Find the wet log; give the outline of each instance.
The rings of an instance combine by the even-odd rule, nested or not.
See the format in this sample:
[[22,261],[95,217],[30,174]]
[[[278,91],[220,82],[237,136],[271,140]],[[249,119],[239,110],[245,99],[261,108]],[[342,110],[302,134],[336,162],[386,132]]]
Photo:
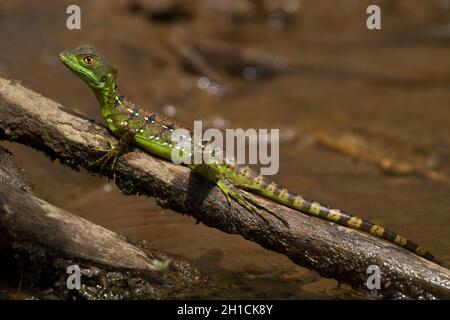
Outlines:
[[[147,250],[132,243],[122,236],[57,207],[31,194],[1,183],[0,188],[0,229],[2,233],[0,237],[1,251],[11,251],[20,266],[21,274],[26,280],[20,281],[19,288],[34,288],[34,296],[43,299],[150,299],[189,297],[192,293],[192,287],[199,287],[206,283],[204,279],[196,269],[180,259],[173,259],[164,254]],[[80,286],[77,291],[66,288],[67,268],[75,265],[80,267]],[[52,295],[47,294],[51,288]]]
[[106,128],[13,81],[0,78],[0,138],[25,144],[44,152],[50,157],[76,169],[83,167],[94,173],[114,178],[115,183],[125,194],[139,194],[156,198],[159,205],[192,216],[206,225],[233,234],[238,234],[268,249],[285,255],[299,265],[315,270],[325,277],[330,277],[367,291],[368,267],[374,265],[379,267],[381,274],[381,289],[377,292],[386,296],[403,295],[414,298],[450,298],[450,270],[421,258],[397,246],[372,236],[312,217],[304,215],[251,194],[276,211],[289,223],[290,228],[285,227],[279,220],[273,219],[267,222],[252,214],[233,201],[230,206],[220,190],[200,176],[192,173],[186,168],[149,155],[138,149],[134,149],[120,158],[113,173],[108,166],[102,172],[97,168],[89,167],[89,163],[99,158],[100,154],[94,149],[107,147],[107,139],[111,139]]
[[[196,269],[180,259],[170,257],[164,254],[146,249],[141,246],[131,242],[124,237],[55,206],[33,195],[28,179],[23,171],[16,163],[13,155],[6,149],[0,146],[0,251],[2,258],[1,270],[6,269],[11,270],[20,266],[21,278],[18,291],[32,287],[40,290],[34,296],[43,299],[53,298],[66,299],[80,298],[85,299],[121,299],[125,298],[152,299],[177,296],[182,297],[191,295],[189,287],[202,285],[206,281]],[[82,284],[76,293],[70,292],[64,281],[68,276],[66,268],[71,265],[78,265],[82,271]],[[138,282],[136,286],[131,285],[130,281]],[[52,295],[47,295],[50,287]],[[130,289],[137,289],[133,294]]]
[[32,189],[31,185],[24,171],[16,162],[14,157],[12,153],[4,147],[0,146],[0,184],[5,184],[17,189],[27,192],[30,192]]
[[155,266],[144,251],[130,243],[123,237],[111,231],[61,209],[29,193],[25,193],[4,184],[0,184],[0,225],[4,235],[11,242],[23,241],[32,242],[59,252],[66,257],[82,259],[115,269],[132,269],[148,273],[158,278]]

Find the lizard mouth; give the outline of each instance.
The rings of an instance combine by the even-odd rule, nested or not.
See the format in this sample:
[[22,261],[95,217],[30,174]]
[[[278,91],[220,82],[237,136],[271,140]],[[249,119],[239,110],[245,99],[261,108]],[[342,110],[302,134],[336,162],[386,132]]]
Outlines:
[[59,60],[63,63],[68,66],[70,66],[70,60],[65,56],[65,52],[61,52],[59,55]]
[[59,60],[72,71],[77,72],[79,71],[80,67],[73,61],[69,58],[67,53],[65,52],[67,51],[64,51],[59,54]]

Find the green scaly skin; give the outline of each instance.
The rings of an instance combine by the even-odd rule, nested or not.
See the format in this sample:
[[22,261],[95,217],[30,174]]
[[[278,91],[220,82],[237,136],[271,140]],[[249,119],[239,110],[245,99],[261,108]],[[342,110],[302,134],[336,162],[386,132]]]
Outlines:
[[[171,137],[173,130],[181,128],[192,131],[183,125],[173,120],[154,113],[145,111],[126,99],[119,91],[116,83],[117,71],[108,61],[93,48],[89,46],[82,46],[75,49],[60,53],[60,60],[92,89],[102,108],[102,114],[110,132],[120,140],[118,145],[113,146],[96,164],[115,159],[124,151],[124,147],[131,143],[150,153],[171,161],[174,147]],[[200,174],[216,184],[226,196],[229,202],[233,199],[250,211],[268,221],[267,213],[274,216],[286,225],[286,221],[280,216],[261,203],[247,196],[243,189],[255,193],[303,213],[337,223],[337,224],[366,232],[396,244],[426,259],[437,262],[433,255],[418,245],[395,233],[365,220],[340,211],[336,209],[332,209],[293,193],[271,181],[265,177],[257,174],[246,166],[237,165],[231,161],[224,164],[217,164],[213,163],[198,165],[185,163],[192,170]],[[181,149],[179,154],[186,156],[187,150]]]

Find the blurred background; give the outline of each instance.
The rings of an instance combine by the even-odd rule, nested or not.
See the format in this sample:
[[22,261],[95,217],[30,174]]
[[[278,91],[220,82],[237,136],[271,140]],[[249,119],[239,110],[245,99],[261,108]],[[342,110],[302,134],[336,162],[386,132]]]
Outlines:
[[[187,124],[203,119],[205,126],[220,128],[279,128],[281,137],[279,182],[293,191],[373,221],[417,241],[446,263],[450,263],[450,2],[446,0],[265,0],[98,0],[94,1],[2,0],[0,6],[0,74],[21,81],[34,90],[102,123],[99,106],[90,90],[57,60],[58,52],[84,44],[93,45],[119,68],[119,87],[127,97],[141,106],[172,117]],[[297,266],[285,257],[266,250],[236,235],[228,235],[200,224],[195,225],[195,220],[158,207],[153,199],[121,195],[112,182],[53,163],[43,154],[24,146],[1,142],[16,155],[32,180],[36,194],[54,204],[131,238],[146,240],[149,247],[187,258],[217,279],[221,285],[206,297],[235,298],[359,298],[359,293]],[[368,30],[366,9],[369,4],[379,4],[382,14],[382,30]],[[76,3],[81,9],[81,30],[66,29],[67,7]]]

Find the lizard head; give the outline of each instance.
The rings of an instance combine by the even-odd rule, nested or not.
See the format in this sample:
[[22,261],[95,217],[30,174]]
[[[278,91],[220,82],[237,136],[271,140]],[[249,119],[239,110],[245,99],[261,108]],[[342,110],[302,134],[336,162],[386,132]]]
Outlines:
[[117,69],[113,66],[100,54],[93,47],[84,45],[71,50],[66,51],[59,53],[59,59],[74,73],[80,78],[90,87],[95,90],[109,88],[114,82],[117,76]]

